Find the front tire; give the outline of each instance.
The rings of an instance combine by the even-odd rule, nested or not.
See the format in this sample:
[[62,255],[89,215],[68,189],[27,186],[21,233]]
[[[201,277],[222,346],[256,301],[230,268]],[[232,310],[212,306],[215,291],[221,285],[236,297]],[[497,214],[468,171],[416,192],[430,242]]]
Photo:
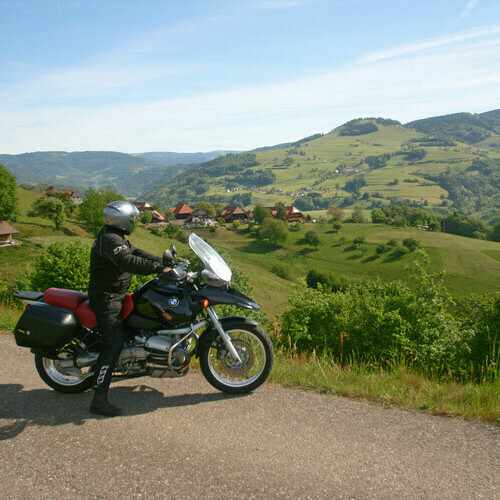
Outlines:
[[237,363],[228,352],[222,339],[217,335],[213,342],[202,344],[200,352],[200,367],[204,376],[211,385],[222,392],[234,394],[241,394],[251,392],[260,386],[268,377],[272,369],[274,361],[274,353],[271,341],[265,332],[257,326],[245,324],[243,322],[225,330],[231,339],[243,363]]
[[[47,358],[39,354],[35,354],[35,365],[39,375],[46,384],[57,391],[63,393],[77,393],[85,391],[91,387],[92,383],[92,377],[83,378],[86,374],[82,373],[76,366],[73,374],[59,366],[61,360]],[[78,374],[79,370],[82,375]]]

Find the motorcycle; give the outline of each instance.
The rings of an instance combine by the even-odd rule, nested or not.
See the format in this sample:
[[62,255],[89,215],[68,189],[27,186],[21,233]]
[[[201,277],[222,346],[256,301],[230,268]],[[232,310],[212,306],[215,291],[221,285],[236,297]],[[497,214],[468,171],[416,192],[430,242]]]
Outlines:
[[[220,255],[207,243],[194,233],[190,234],[189,245],[206,267],[200,273],[188,270],[190,262],[178,257],[174,246],[163,254],[163,264],[173,267],[171,271],[159,274],[125,298],[122,309],[126,339],[113,375],[120,377],[181,377],[187,375],[192,358],[197,356],[203,375],[212,386],[225,393],[240,394],[249,392],[260,386],[270,374],[275,359],[271,340],[254,319],[238,316],[218,317],[214,309],[217,304],[229,304],[256,311],[260,307],[248,297],[231,287],[232,271]],[[92,367],[98,358],[101,342],[95,314],[90,307],[87,294],[72,290],[49,288],[43,292],[21,291],[13,294],[27,305],[14,330],[15,341],[19,346],[28,347],[35,356],[36,369],[44,382],[52,388],[63,393],[76,393],[90,389],[92,382]],[[200,335],[195,332],[205,328]]]

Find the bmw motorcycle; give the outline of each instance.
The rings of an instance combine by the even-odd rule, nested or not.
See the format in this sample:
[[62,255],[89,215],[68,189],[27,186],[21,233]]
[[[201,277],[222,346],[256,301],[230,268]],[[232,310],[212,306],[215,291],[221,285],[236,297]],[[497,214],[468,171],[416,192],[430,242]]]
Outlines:
[[[232,271],[220,255],[200,237],[193,233],[189,236],[189,245],[206,267],[200,273],[189,271],[189,261],[175,257],[177,252],[174,246],[163,254],[163,263],[172,267],[171,271],[160,274],[126,297],[122,307],[126,340],[113,375],[121,377],[151,376],[156,377],[181,377],[187,375],[192,357],[198,357],[201,370],[208,382],[220,391],[236,394],[249,392],[260,386],[270,374],[275,359],[271,341],[255,320],[241,316],[218,317],[213,307],[219,304],[229,304],[252,310],[258,310],[259,306],[249,298],[231,287]],[[63,393],[76,393],[90,389],[92,382],[92,367],[98,358],[101,342],[95,314],[90,307],[87,294],[72,290],[49,288],[43,292],[21,291],[13,295],[28,305],[15,327],[14,335],[17,345],[31,348],[39,376],[52,388]]]

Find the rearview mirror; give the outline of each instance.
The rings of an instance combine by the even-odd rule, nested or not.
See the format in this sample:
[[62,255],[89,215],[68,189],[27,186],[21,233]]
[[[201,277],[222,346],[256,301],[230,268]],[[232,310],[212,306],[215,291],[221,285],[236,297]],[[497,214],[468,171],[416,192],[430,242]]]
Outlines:
[[177,250],[174,244],[173,246],[172,244],[171,248],[171,252],[173,256],[173,259],[175,259],[177,254]]
[[167,249],[166,249],[163,254],[163,256],[162,260],[164,265],[169,265],[173,260],[173,255],[171,250]]

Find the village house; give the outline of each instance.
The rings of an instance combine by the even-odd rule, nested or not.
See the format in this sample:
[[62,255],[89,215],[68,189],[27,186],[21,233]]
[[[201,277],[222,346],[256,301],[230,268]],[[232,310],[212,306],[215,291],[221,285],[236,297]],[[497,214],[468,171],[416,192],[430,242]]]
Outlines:
[[152,220],[151,222],[156,224],[157,223],[161,223],[166,221],[166,218],[156,210],[151,210]]
[[74,203],[78,205],[82,203],[83,202],[83,198],[78,192],[66,189],[67,190],[59,190],[53,186],[49,186],[46,190],[42,192],[42,194],[55,193],[59,193],[67,195]]
[[12,226],[6,221],[0,220],[0,247],[8,246],[12,245],[16,245],[20,244],[15,240],[15,235],[20,233],[16,228]]
[[228,205],[220,212],[219,216],[225,220],[225,222],[233,222],[236,220],[245,223],[248,221],[248,214],[244,210],[237,206]]
[[140,212],[151,211],[153,210],[151,205],[149,203],[145,202],[141,202],[135,201],[136,202],[132,202],[132,203]]
[[[286,209],[286,215],[284,221],[289,223],[293,223],[298,222],[304,223],[306,220],[301,211],[295,207],[293,206],[287,206]],[[271,215],[275,218],[277,214],[277,210],[273,209],[271,211]]]
[[216,224],[203,210],[197,209],[191,213],[186,221],[185,226],[194,227],[200,227],[198,226],[206,227],[210,227]]
[[174,208],[173,206],[170,210],[174,213],[174,219],[179,220],[187,220],[192,212],[193,212],[193,209],[188,206],[187,204],[183,203],[178,203]]

